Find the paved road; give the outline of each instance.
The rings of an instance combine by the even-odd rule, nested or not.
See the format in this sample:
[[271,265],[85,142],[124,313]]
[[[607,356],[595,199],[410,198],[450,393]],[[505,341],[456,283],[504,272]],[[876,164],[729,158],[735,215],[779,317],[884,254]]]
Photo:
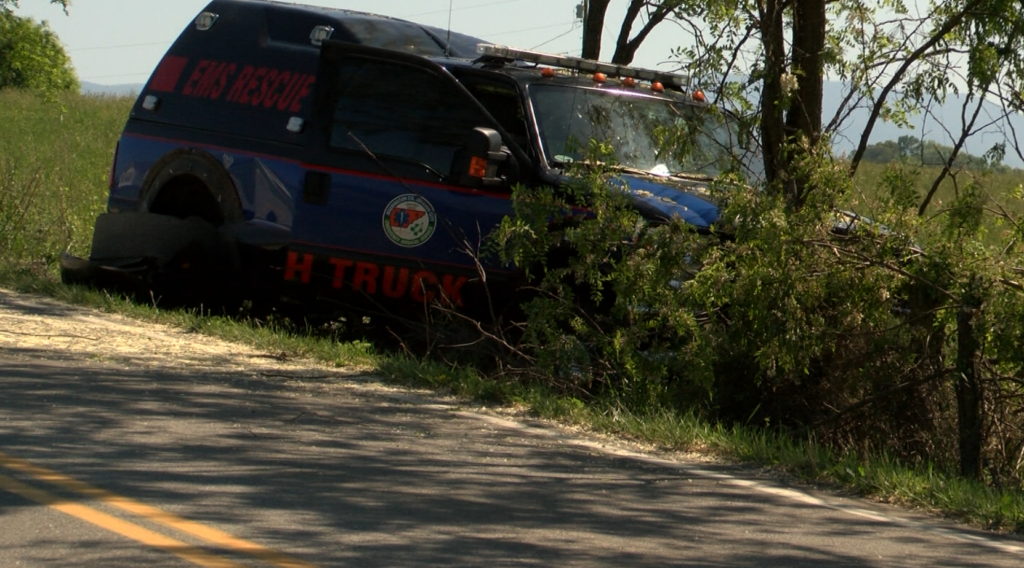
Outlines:
[[[453,401],[382,386],[366,376],[294,364],[282,366],[242,348],[223,356],[224,345],[203,338],[0,292],[0,566],[295,567],[457,566],[926,567],[1020,566],[1024,561],[1024,542],[968,530],[882,506],[783,486],[740,468],[643,456],[626,447],[461,405]],[[113,335],[131,330],[151,346],[136,354]],[[196,342],[194,355],[162,355],[157,345]]]

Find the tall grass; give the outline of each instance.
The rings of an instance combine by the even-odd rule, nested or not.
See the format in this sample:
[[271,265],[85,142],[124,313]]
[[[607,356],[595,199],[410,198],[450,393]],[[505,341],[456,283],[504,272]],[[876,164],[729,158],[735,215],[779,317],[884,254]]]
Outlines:
[[52,265],[61,252],[66,251],[81,255],[88,254],[94,219],[105,209],[109,168],[118,136],[131,108],[132,100],[124,97],[63,95],[57,103],[47,102],[32,93],[10,90],[0,91],[0,233],[0,260],[21,264]]
[[[977,171],[959,170],[944,178],[931,199],[926,215],[932,215],[955,201],[969,183],[973,183],[982,188],[986,199],[986,205],[995,211],[1004,211],[1016,220],[1024,217],[1024,202],[1019,197],[1024,185],[1024,169],[1009,169],[1004,171]],[[882,180],[890,164],[862,162],[853,181],[857,192],[850,196],[848,207],[867,217],[872,217],[871,204],[876,203],[878,188],[886,186]],[[942,171],[941,166],[915,166],[916,175],[912,176],[917,203],[921,203]],[[1000,245],[1004,236],[999,226],[991,225],[984,239],[986,245]]]
[[[1009,169],[1005,171],[977,171],[959,170],[944,179],[937,190],[932,200],[932,205],[938,208],[954,199],[958,190],[962,188],[969,180],[984,179],[986,187],[993,202],[1016,208],[1021,207],[1015,204],[1017,200],[1009,198],[1024,181],[1024,169]],[[883,186],[882,179],[889,164],[862,162],[858,168],[854,181],[857,188],[864,197],[871,197],[878,188]],[[914,189],[919,201],[923,199],[942,170],[940,166],[928,166],[914,167],[919,174],[915,179]]]

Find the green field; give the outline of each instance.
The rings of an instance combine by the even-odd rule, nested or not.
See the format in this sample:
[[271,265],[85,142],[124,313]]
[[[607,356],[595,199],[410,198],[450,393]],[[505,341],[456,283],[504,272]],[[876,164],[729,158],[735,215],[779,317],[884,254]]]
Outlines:
[[110,165],[119,134],[127,118],[133,100],[126,98],[68,95],[62,96],[59,103],[48,103],[31,94],[17,91],[1,91],[0,96],[0,195],[0,254],[5,260],[35,266],[52,265],[63,250],[84,256],[88,254],[94,219],[105,209]]
[[[987,211],[986,220],[987,228],[983,240],[988,245],[1001,246],[1006,243],[1008,225],[998,220],[1002,211],[1015,219],[1024,217],[1024,200],[1020,198],[1024,184],[1024,169],[1009,169],[1005,171],[959,171],[945,177],[934,194],[925,213],[925,218],[930,218],[953,202],[971,186],[980,192]],[[854,179],[854,190],[849,197],[848,207],[867,217],[878,218],[873,213],[875,204],[879,197],[878,192],[883,183],[883,177],[897,165],[862,162]],[[942,168],[938,166],[905,166],[912,174],[914,198],[912,202],[915,209],[931,189],[933,183],[941,173]]]

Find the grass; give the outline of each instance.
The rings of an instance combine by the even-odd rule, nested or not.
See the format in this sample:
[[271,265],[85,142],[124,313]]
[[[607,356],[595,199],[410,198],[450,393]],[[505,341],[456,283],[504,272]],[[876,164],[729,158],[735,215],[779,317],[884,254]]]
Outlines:
[[[516,406],[536,416],[623,437],[667,451],[698,451],[729,460],[771,468],[813,483],[827,484],[886,501],[937,511],[983,527],[1024,532],[1024,493],[986,486],[928,466],[903,464],[885,455],[839,455],[814,440],[799,440],[785,433],[760,428],[710,423],[694,414],[655,408],[644,413],[629,412],[611,401],[583,402],[574,398],[556,395],[542,387],[488,379],[474,370],[377,351],[367,343],[342,343],[279,323],[216,316],[185,310],[167,310],[88,288],[60,285],[55,260],[62,250],[87,254],[93,219],[105,208],[109,162],[116,140],[132,103],[128,99],[67,96],[57,105],[44,103],[24,93],[0,91],[0,195],[0,284],[13,289],[45,295],[72,304],[92,307],[145,321],[166,324],[241,343],[269,352],[336,366],[359,366],[373,369],[385,380],[442,390],[466,398]],[[857,183],[869,186],[871,175],[880,175],[880,167],[865,164]],[[1014,174],[999,182],[1010,192],[1021,180]]]
[[92,222],[105,208],[111,157],[121,130],[133,103],[128,98],[67,95],[57,103],[47,103],[29,93],[3,90],[0,94],[0,123],[3,127],[0,137],[0,204],[16,202],[32,206],[23,208],[24,216],[17,220],[0,213],[0,258],[50,264],[64,249],[79,254],[87,253],[91,242]]
[[[933,207],[939,207],[954,200],[958,191],[962,191],[965,185],[971,181],[982,181],[988,192],[989,199],[1006,207],[1010,211],[1017,214],[1024,213],[1024,203],[1013,197],[1014,190],[1024,184],[1024,170],[1016,169],[1008,169],[1004,171],[983,171],[979,173],[968,171],[961,171],[946,177],[940,184],[931,201]],[[888,165],[862,161],[854,178],[855,185],[864,196],[871,196],[874,188],[880,187]],[[914,193],[918,196],[916,200],[919,204],[930,190],[932,184],[942,170],[941,166],[927,165],[914,168],[919,174],[915,179]]]
[[[933,195],[926,216],[932,215],[955,202],[969,184],[973,184],[980,189],[985,206],[992,212],[1004,212],[1012,218],[1018,220],[1024,218],[1024,201],[1021,197],[1024,186],[1024,169],[1007,169],[1003,171],[983,171],[979,173],[958,170],[954,175],[945,177]],[[847,205],[852,209],[870,218],[876,217],[871,210],[871,204],[877,202],[877,192],[890,165],[865,162],[860,165],[854,178],[855,194]],[[915,197],[914,202],[921,203],[942,171],[941,166],[919,166],[910,170],[915,171],[913,192]],[[1007,241],[1007,232],[1014,228],[1004,223],[990,223],[983,239],[984,244],[1001,248]]]

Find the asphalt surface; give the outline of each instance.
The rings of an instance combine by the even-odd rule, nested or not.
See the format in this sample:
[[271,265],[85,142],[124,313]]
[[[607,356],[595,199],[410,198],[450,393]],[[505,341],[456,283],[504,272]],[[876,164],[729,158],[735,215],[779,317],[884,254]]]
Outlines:
[[[198,365],[149,351],[139,358],[104,356],[104,337],[71,321],[102,322],[110,317],[0,291],[0,566],[192,567],[197,566],[389,567],[393,566],[992,567],[1024,565],[1024,544],[1019,539],[966,529],[926,516],[859,500],[785,485],[749,469],[645,455],[625,445],[421,393],[383,386],[367,375],[300,365],[276,368],[254,354],[247,364]],[[195,342],[211,351],[211,340],[140,324],[148,338]],[[136,326],[112,319],[112,330]]]

